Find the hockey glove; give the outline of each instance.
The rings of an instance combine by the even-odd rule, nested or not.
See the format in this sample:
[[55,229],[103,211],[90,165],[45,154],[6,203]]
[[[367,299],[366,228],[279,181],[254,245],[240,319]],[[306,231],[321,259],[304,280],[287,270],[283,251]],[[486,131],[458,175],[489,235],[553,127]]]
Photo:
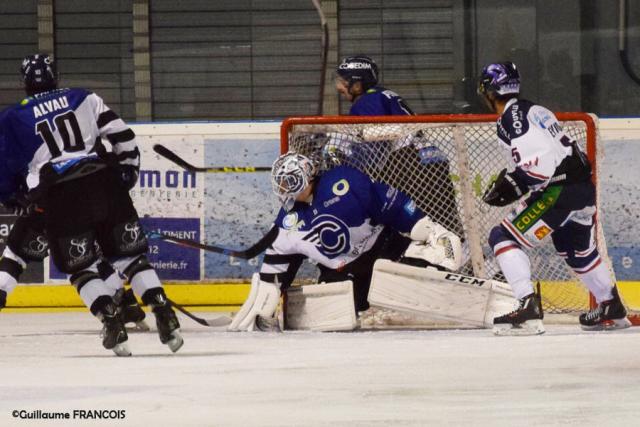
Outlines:
[[123,185],[127,190],[131,190],[137,183],[139,174],[139,168],[135,166],[131,165],[119,165],[119,172],[121,181]]
[[506,206],[519,199],[524,193],[512,175],[507,173],[507,169],[505,167],[499,174],[497,178],[493,181],[485,192],[482,199],[486,203],[492,206]]
[[6,304],[7,292],[3,290],[0,290],[0,310],[5,307],[6,307]]

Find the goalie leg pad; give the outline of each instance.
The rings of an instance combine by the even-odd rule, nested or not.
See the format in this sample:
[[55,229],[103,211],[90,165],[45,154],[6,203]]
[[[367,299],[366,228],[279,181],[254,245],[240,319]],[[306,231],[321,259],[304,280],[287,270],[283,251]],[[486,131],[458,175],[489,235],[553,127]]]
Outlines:
[[274,317],[277,308],[280,301],[280,291],[277,284],[261,281],[258,273],[254,273],[252,280],[249,296],[237,314],[233,318],[231,323],[228,327],[227,331],[252,331],[256,329],[256,319],[259,317],[270,318]]
[[297,330],[328,331],[350,331],[355,329],[357,325],[357,320],[354,306],[353,285],[351,281],[327,283],[291,287],[287,291],[287,302],[285,314],[287,328]]
[[379,260],[375,262],[369,297],[370,305],[425,315],[439,320],[455,322],[467,327],[492,328],[493,318],[499,314],[512,309],[514,302],[509,286],[505,283],[426,268],[414,267],[386,260]]

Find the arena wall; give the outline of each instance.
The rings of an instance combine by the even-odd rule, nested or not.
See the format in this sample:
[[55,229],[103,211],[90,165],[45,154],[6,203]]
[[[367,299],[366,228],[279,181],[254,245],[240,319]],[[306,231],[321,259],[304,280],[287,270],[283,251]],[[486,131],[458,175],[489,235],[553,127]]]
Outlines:
[[[279,151],[279,121],[264,122],[214,122],[167,124],[136,124],[131,126],[138,136],[142,154],[140,182],[131,192],[147,231],[162,230],[178,236],[232,248],[246,248],[258,240],[269,228],[278,208],[271,191],[268,172],[240,173],[189,173],[155,153],[152,148],[155,143],[164,145],[195,165],[220,166],[270,166]],[[640,156],[640,119],[634,118],[600,119],[600,131],[604,155],[599,176],[602,192],[602,218],[612,261],[620,285],[628,290],[640,288],[640,251],[637,227],[640,198],[640,173],[635,163]],[[232,310],[244,301],[248,288],[248,279],[258,266],[259,258],[248,261],[178,246],[156,239],[150,239],[150,259],[167,285],[168,294],[180,303],[191,306],[203,306],[218,310]],[[7,310],[66,308],[74,309],[83,306],[75,291],[47,259],[44,264],[30,266],[23,279],[31,284],[19,286],[9,297]],[[4,216],[0,225],[0,236],[4,241],[13,221],[12,217]],[[301,274],[310,276],[313,269],[307,265]],[[630,305],[640,306],[640,294],[637,302]],[[637,291],[625,295],[638,295]]]

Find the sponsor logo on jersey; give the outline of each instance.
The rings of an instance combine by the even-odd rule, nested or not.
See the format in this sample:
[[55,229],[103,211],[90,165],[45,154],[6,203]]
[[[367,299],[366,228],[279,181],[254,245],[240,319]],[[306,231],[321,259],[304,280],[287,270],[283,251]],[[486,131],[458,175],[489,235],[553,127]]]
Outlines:
[[558,186],[554,186],[546,189],[545,191],[539,199],[528,206],[517,216],[513,223],[517,229],[519,231],[523,233],[530,229],[547,211],[553,207],[558,199],[559,195],[563,188]]
[[299,222],[298,219],[298,213],[297,215],[296,211],[285,216],[282,221],[282,227],[286,230],[297,230],[304,225],[304,221]]
[[404,205],[404,209],[409,215],[413,215],[415,213],[416,209],[416,205],[414,201],[411,200]]
[[332,259],[348,252],[350,248],[350,234],[348,226],[341,220],[333,215],[324,214],[316,217],[312,220],[311,226],[311,230],[303,237],[302,241],[307,241],[314,244],[317,250],[326,257]]
[[539,240],[543,240],[547,235],[551,233],[552,230],[547,226],[545,225],[541,225],[543,226],[538,227],[534,232],[535,237]]
[[349,191],[349,184],[347,180],[345,179],[341,179],[333,185],[332,190],[335,195],[340,196],[344,195],[345,194]]
[[519,106],[518,104],[514,104],[511,109],[511,116],[513,121],[512,126],[514,129],[516,134],[518,135],[522,134],[523,123],[522,123],[520,115]]
[[325,208],[327,208],[341,200],[339,196],[337,196],[325,201],[323,204]]

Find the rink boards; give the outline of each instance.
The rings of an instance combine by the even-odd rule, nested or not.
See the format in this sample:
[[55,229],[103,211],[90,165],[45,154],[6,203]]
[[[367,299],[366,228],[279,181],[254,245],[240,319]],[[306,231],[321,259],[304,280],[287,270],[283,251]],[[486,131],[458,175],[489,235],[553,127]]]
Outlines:
[[[253,173],[191,174],[152,152],[153,143],[165,145],[195,165],[218,166],[269,166],[279,152],[279,122],[235,122],[228,123],[137,124],[132,126],[137,135],[142,154],[141,180],[131,192],[147,230],[170,233],[176,236],[232,248],[247,248],[257,241],[268,229],[278,209],[271,192],[268,172]],[[602,189],[605,233],[615,271],[628,304],[640,308],[640,297],[637,290],[640,278],[640,250],[636,247],[639,240],[634,214],[640,201],[640,175],[632,160],[640,157],[640,119],[607,119],[599,121],[606,155],[600,176]],[[228,310],[241,304],[248,291],[248,279],[260,263],[260,258],[247,261],[177,246],[152,238],[148,257],[168,286],[170,296],[182,304]],[[44,264],[31,266],[23,281],[34,282],[36,286],[19,286],[9,297],[9,306],[47,309],[51,307],[80,307],[81,303],[75,291],[64,279],[47,260]],[[5,239],[12,222],[10,217],[3,215],[4,223],[0,224],[0,243]],[[301,272],[301,277],[311,277],[314,269],[307,265]]]

